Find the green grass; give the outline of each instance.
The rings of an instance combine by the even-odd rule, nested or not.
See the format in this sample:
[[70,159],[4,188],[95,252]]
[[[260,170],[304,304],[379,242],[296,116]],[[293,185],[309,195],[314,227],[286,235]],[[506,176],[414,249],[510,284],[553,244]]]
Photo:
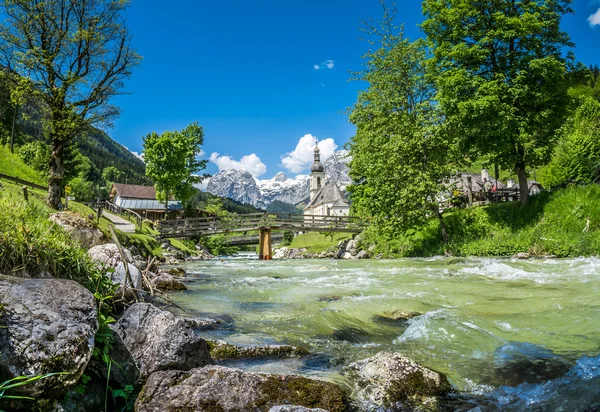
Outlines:
[[334,248],[338,245],[340,241],[348,239],[353,236],[345,233],[334,233],[333,237],[328,234],[324,234],[317,232],[310,232],[308,233],[299,235],[295,237],[289,247],[294,248],[307,248],[307,253],[320,253],[329,249]]
[[[391,257],[440,255],[447,252],[459,256],[509,256],[521,252],[527,252],[535,256],[553,255],[559,257],[590,256],[600,254],[600,185],[592,185],[584,187],[573,187],[552,192],[545,192],[532,198],[527,206],[516,203],[502,203],[481,207],[457,210],[443,215],[451,238],[449,245],[443,245],[437,220],[430,221],[423,227],[416,231],[409,231],[403,236],[387,240],[378,237],[375,228],[370,228],[365,234],[365,242],[376,244],[377,251]],[[587,222],[589,217],[589,230],[584,232]]]
[[94,280],[97,274],[85,250],[67,233],[60,227],[52,223],[49,219],[49,215],[55,211],[45,205],[44,200],[46,192],[32,189],[29,193],[29,201],[25,202],[19,185],[4,182],[4,188],[0,190],[0,273],[7,275],[20,274],[28,274],[35,277],[42,272],[47,272],[57,278],[63,278],[75,280],[92,290],[95,288]]
[[0,145],[0,173],[14,177],[16,177],[29,182],[44,186],[48,183],[41,177],[39,173],[23,162],[16,154],[12,154],[7,146]]

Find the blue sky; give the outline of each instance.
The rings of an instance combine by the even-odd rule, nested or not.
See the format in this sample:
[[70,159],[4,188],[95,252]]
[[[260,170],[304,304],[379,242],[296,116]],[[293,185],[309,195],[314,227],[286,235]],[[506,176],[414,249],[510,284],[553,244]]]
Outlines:
[[[382,10],[378,0],[239,0],[221,1],[173,0],[172,7],[166,7],[164,0],[133,0],[127,14],[128,25],[134,37],[134,47],[143,57],[142,65],[135,70],[125,89],[128,94],[119,97],[113,102],[122,108],[122,115],[108,132],[113,138],[133,151],[141,151],[143,138],[148,133],[183,128],[196,120],[205,130],[205,158],[212,157],[206,172],[215,173],[221,168],[244,167],[262,178],[269,178],[279,171],[285,171],[290,176],[304,172],[313,136],[323,141],[323,152],[327,155],[336,147],[341,148],[355,132],[343,111],[356,100],[361,84],[348,81],[351,71],[360,70],[362,56],[368,47],[360,38],[361,20],[381,18]],[[575,15],[565,17],[563,27],[576,43],[575,56],[586,64],[600,64],[600,0],[574,0]],[[421,35],[416,25],[422,20],[420,0],[400,0],[398,22],[404,22],[406,34],[413,39]]]

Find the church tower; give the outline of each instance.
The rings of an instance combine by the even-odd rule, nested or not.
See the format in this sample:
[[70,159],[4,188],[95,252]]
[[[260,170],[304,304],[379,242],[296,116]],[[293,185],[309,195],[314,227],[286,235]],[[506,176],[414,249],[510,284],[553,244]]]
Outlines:
[[323,164],[320,161],[320,150],[318,147],[318,141],[314,150],[314,161],[311,167],[310,182],[310,200],[312,201],[321,188],[325,185],[326,174],[325,173]]

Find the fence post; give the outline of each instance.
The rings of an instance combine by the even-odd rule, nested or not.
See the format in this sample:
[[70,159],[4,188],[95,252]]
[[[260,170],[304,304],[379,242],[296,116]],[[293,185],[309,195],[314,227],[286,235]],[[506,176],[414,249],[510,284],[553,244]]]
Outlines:
[[27,186],[24,186],[22,187],[24,198],[25,201],[28,202],[28,191]]

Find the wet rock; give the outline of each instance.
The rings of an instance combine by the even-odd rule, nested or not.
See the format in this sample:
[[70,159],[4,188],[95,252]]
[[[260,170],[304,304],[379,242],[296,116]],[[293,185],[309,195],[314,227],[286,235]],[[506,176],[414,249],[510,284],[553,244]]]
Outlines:
[[530,253],[520,252],[513,256],[513,258],[521,260],[525,260],[530,259]]
[[345,250],[348,252],[351,252],[352,249],[357,249],[357,243],[355,240],[351,239],[346,244]]
[[354,259],[354,256],[349,252],[345,252],[343,256],[343,259]]
[[321,296],[316,299],[320,302],[331,302],[338,301],[342,299],[342,296],[336,295],[324,295],[326,296]]
[[291,375],[276,375],[257,373],[246,373],[240,370],[217,366],[207,366],[186,372],[182,371],[169,371],[157,372],[151,375],[136,402],[135,410],[139,412],[156,412],[182,410],[197,411],[268,411],[270,408],[284,404],[290,404],[313,408],[319,408],[334,412],[347,410],[347,399],[342,389],[334,384]]
[[373,318],[374,322],[383,323],[398,325],[406,325],[407,321],[415,317],[423,315],[421,314],[423,313],[411,311],[396,310],[392,311],[387,311],[380,315],[375,315]]
[[55,372],[67,372],[16,389],[13,393],[34,397],[61,397],[73,385],[78,381],[92,355],[94,344],[94,336],[98,328],[95,298],[89,291],[74,281],[54,279],[22,279],[0,275],[0,355],[0,369],[3,380],[25,375],[37,375]]
[[60,226],[66,231],[84,247],[88,248],[104,243],[104,236],[102,232],[93,226],[91,222],[78,214],[70,211],[66,211],[62,212],[53,213],[49,218],[51,221]]
[[369,257],[369,255],[367,251],[361,250],[363,251],[358,252],[356,256],[357,259],[368,259]]
[[516,386],[522,383],[536,384],[560,377],[567,373],[571,367],[570,363],[545,347],[525,342],[511,342],[498,348],[494,353],[494,375],[489,381],[490,384]]
[[370,358],[351,364],[344,370],[344,374],[356,385],[354,395],[359,402],[373,406],[398,409],[411,409],[426,404],[430,406],[434,405],[437,397],[445,395],[451,392],[451,387],[445,375],[439,373],[424,367],[410,359],[398,353],[386,353],[382,352]]
[[203,318],[182,318],[190,327],[201,330],[212,330],[217,329],[223,326],[225,322],[219,319]]
[[197,367],[212,364],[206,341],[196,336],[194,332],[184,320],[170,313],[159,309],[150,304],[142,303],[137,303],[128,308],[121,318],[114,326],[114,330],[122,339],[125,346],[129,351],[140,371],[140,375],[144,378],[156,371],[172,369],[188,370]]
[[187,287],[173,276],[167,273],[162,273],[155,277],[151,280],[153,287],[159,290],[164,292],[179,291],[183,291],[187,290]]
[[144,261],[145,260],[139,259],[139,260],[134,258],[133,263],[132,263],[140,272],[146,270],[147,266],[148,266],[148,262]]
[[173,276],[177,276],[182,277],[180,276],[185,276],[186,273],[184,269],[180,267],[175,267],[167,270],[165,271],[169,274]]
[[215,360],[238,359],[247,359],[271,357],[295,357],[304,356],[309,354],[308,350],[303,348],[285,345],[270,345],[246,347],[238,346],[219,341],[208,341],[208,344],[211,356]]
[[290,405],[284,405],[280,406],[276,406],[271,408],[268,412],[328,412],[323,409],[317,408],[307,408],[302,406]]
[[351,248],[348,252],[353,256],[357,256],[358,252],[358,249],[356,248]]
[[289,252],[289,248],[287,247],[283,247],[276,250],[273,256],[273,259],[281,259],[286,258]]

